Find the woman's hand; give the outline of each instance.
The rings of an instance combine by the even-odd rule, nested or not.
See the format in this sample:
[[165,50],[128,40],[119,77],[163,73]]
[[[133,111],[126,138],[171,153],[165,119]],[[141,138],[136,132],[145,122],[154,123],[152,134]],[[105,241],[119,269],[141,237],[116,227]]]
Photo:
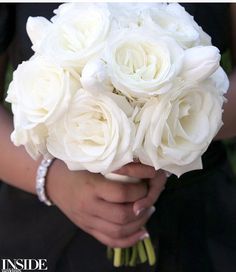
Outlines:
[[[156,173],[151,167],[138,164],[131,164],[120,169],[120,173],[130,176],[140,178],[151,178],[150,182],[131,183],[127,184],[107,180],[106,178],[99,174],[95,174],[84,171],[69,171],[63,162],[56,160],[49,171],[47,187],[48,194],[54,203],[72,222],[85,231],[104,244],[111,247],[120,247],[122,248],[131,246],[148,235],[146,231],[143,227],[151,215],[154,211],[152,205],[160,192],[157,192],[156,186],[149,186],[156,179]],[[142,211],[136,212],[134,207],[138,208],[142,206]]]
[[140,180],[144,179],[147,184],[148,188],[148,192],[146,196],[134,202],[134,204],[133,209],[135,214],[137,215],[144,210],[149,208],[153,206],[159,197],[162,191],[164,190],[167,178],[166,175],[165,171],[162,170],[156,171],[153,167],[145,165],[138,163],[131,163],[126,165],[117,171],[116,172],[117,174],[130,176],[131,177],[139,178]]

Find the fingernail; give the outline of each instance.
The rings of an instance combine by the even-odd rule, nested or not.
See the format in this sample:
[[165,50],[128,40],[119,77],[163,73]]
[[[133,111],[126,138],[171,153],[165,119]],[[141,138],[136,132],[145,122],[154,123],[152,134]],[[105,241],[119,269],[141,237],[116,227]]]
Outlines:
[[135,212],[135,215],[138,216],[141,212],[145,210],[145,208],[141,208]]
[[151,216],[156,210],[155,206],[151,206],[148,211],[148,215]]
[[145,238],[149,238],[150,237],[148,232],[146,232],[140,236],[139,240],[144,240]]

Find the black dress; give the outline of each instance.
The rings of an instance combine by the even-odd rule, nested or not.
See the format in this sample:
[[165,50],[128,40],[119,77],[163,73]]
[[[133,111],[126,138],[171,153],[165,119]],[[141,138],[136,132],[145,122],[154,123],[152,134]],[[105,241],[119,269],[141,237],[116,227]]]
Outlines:
[[[115,269],[106,258],[106,247],[71,223],[56,207],[46,207],[38,201],[37,197],[10,186],[4,183],[0,183],[0,259],[5,258],[47,259],[48,271],[53,272],[98,272],[121,271],[136,271],[185,272],[236,272],[236,182],[228,163],[224,145],[219,142],[213,142],[203,157],[204,169],[184,174],[179,180],[172,175],[168,180],[167,186],[156,204],[156,211],[147,224],[156,249],[157,257],[157,266],[152,268],[142,265],[135,268],[125,268]],[[14,67],[23,60],[29,58],[32,53],[30,49],[30,42],[25,32],[25,23],[28,16],[42,15],[49,18],[52,16],[52,10],[58,5],[54,4],[22,4],[17,5],[7,4],[0,4],[0,32],[0,50],[4,51],[11,41],[12,60]],[[193,14],[203,29],[213,37],[213,44],[220,48],[222,54],[229,46],[228,31],[228,4],[184,4],[188,11]]]

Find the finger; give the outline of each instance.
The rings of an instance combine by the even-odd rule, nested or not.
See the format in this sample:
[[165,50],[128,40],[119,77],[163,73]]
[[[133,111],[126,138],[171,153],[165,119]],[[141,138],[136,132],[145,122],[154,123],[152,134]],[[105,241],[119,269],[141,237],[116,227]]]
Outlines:
[[128,237],[123,238],[121,239],[113,238],[101,232],[95,228],[92,228],[87,226],[82,223],[79,226],[82,230],[92,236],[97,240],[106,246],[113,248],[126,248],[131,246],[135,244],[140,240],[142,240],[149,236],[148,232],[144,229],[142,229],[133,234]]
[[133,203],[119,204],[121,203],[110,203],[100,199],[97,199],[97,204],[92,207],[88,208],[91,210],[87,210],[90,214],[91,215],[96,216],[106,221],[108,221],[112,223],[120,224],[122,225],[130,223],[137,220],[137,218],[134,213],[133,210]]
[[98,197],[106,201],[116,203],[120,203],[133,202],[145,197],[147,194],[148,190],[147,185],[146,183],[142,181],[137,183],[126,183],[110,181],[104,178],[103,182],[97,183],[94,184],[96,192]]
[[153,206],[159,197],[162,191],[164,190],[166,182],[167,179],[165,174],[164,171],[158,171],[156,177],[148,181],[149,186],[149,190],[147,196],[142,199],[136,201],[133,206],[133,210],[136,215],[140,215],[139,214],[142,210],[147,208]]
[[142,240],[148,237],[150,237],[149,236],[148,232],[144,229],[142,229],[138,231],[130,236],[120,239],[112,238],[100,232],[95,229],[92,229],[90,234],[102,243],[109,247],[114,248],[126,248],[132,246],[138,242],[140,240]]
[[140,178],[138,179],[154,178],[156,174],[156,170],[153,167],[139,163],[130,163],[115,171],[114,173],[122,175],[126,175],[131,177]]
[[109,222],[97,217],[84,214],[80,216],[79,221],[82,221],[84,225],[90,228],[96,229],[98,231],[108,236],[113,239],[122,239],[131,235],[139,231],[146,223],[155,210],[155,209],[156,208],[152,207],[148,209],[135,221],[124,225]]
[[137,220],[137,218],[134,213],[133,210],[133,206],[134,202],[128,203],[117,203],[109,202],[100,198],[95,195],[97,194],[91,195],[91,194],[86,197],[86,195],[80,196],[80,200],[75,201],[75,203],[71,206],[70,213],[73,218],[80,217],[81,213],[90,214],[88,215],[96,216],[104,220],[109,221],[112,223],[122,224],[126,224]]

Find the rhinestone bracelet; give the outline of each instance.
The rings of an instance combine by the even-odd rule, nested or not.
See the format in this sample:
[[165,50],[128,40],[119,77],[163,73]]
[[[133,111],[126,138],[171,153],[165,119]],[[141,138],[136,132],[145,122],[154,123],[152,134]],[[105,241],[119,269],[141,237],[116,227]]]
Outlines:
[[52,203],[48,198],[46,194],[45,186],[46,182],[46,178],[49,167],[52,163],[54,159],[43,159],[40,164],[37,170],[36,181],[36,192],[38,197],[40,201],[44,203],[48,206],[51,206],[52,204]]

